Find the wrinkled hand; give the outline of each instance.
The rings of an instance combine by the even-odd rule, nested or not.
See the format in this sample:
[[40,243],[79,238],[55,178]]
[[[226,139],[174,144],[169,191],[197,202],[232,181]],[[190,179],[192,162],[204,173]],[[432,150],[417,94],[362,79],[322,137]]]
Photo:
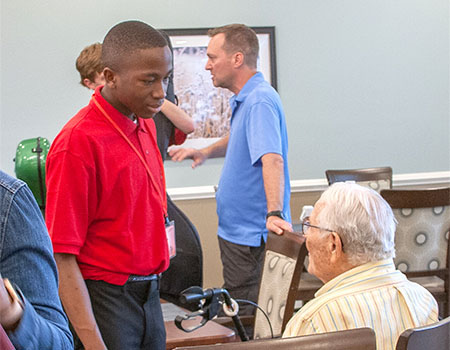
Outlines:
[[288,222],[276,216],[269,216],[269,217],[266,222],[266,227],[268,230],[273,232],[279,235],[283,234],[284,230],[291,232],[293,231],[292,225]]
[[172,160],[176,162],[179,162],[183,160],[188,158],[193,160],[192,167],[193,169],[198,166],[204,163],[207,158],[205,154],[205,153],[200,150],[192,148],[183,148],[179,147],[181,148],[172,148],[169,152],[169,154]]

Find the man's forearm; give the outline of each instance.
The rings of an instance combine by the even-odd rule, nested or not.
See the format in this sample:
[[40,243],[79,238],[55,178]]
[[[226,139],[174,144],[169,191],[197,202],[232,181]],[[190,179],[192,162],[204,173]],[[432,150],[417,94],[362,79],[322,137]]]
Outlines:
[[60,279],[60,283],[59,290],[61,299],[66,312],[78,336],[86,349],[106,349],[104,344],[93,313],[90,299],[86,285],[82,276],[75,256],[68,254],[61,254],[55,253],[55,259],[58,267]]
[[186,113],[179,107],[170,101],[165,99],[162,106],[161,111],[174,125],[177,128],[186,134],[192,133],[194,130],[194,124],[192,120],[187,113]]
[[200,150],[206,155],[207,158],[211,158],[224,157],[226,153],[229,138],[229,134],[211,145]]
[[[280,154],[269,153],[262,156],[262,171],[267,204],[267,212],[282,210],[284,209],[284,189],[285,185],[284,180],[284,161]],[[292,225],[288,222],[281,218],[276,216],[271,216],[266,219],[266,226],[267,230],[274,232],[277,234],[282,235],[285,230],[292,231]]]
[[263,178],[267,204],[267,211],[283,210],[284,180],[284,164],[283,159],[280,155],[272,153],[267,153],[262,158],[262,168]]

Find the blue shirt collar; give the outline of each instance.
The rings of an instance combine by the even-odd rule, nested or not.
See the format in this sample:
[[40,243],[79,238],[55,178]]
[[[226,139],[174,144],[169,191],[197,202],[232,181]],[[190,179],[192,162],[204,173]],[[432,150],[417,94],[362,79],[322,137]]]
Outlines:
[[233,112],[236,107],[237,107],[237,103],[239,103],[245,100],[245,99],[254,88],[262,82],[264,81],[264,77],[262,73],[258,72],[252,76],[246,83],[237,95],[233,95],[230,99],[230,105],[232,109]]

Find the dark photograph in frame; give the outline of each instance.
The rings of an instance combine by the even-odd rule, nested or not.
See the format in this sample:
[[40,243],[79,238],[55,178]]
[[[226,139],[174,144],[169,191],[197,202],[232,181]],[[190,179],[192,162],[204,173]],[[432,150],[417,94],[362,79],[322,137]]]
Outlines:
[[[206,52],[208,43],[210,39],[207,34],[209,28],[196,28],[192,29],[161,29],[169,35],[173,47],[174,65],[174,85],[179,107],[191,116],[195,124],[195,131],[189,135],[182,147],[188,147],[201,148],[214,143],[229,132],[231,109],[229,105],[229,100],[232,94],[229,90],[213,86],[210,72],[205,69],[207,59]],[[275,47],[275,27],[251,27],[257,34],[260,48],[257,69],[263,74],[265,79],[276,89],[277,85]]]

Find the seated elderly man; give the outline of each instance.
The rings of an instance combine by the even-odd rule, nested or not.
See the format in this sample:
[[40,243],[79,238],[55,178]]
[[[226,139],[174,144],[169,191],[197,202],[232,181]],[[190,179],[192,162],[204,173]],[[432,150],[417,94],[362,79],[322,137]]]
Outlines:
[[316,276],[326,284],[315,294],[315,298],[302,307],[289,322],[282,337],[287,337],[365,327],[370,327],[376,332],[377,350],[386,349],[394,350],[399,336],[405,329],[429,324],[438,321],[438,308],[435,299],[424,287],[407,280],[405,275],[396,269],[392,259],[395,255],[394,240],[396,223],[392,210],[383,198],[375,191],[355,184],[337,183],[328,188],[321,196],[309,218],[303,224],[303,231],[306,237],[306,245],[309,252],[309,260],[308,271]]

